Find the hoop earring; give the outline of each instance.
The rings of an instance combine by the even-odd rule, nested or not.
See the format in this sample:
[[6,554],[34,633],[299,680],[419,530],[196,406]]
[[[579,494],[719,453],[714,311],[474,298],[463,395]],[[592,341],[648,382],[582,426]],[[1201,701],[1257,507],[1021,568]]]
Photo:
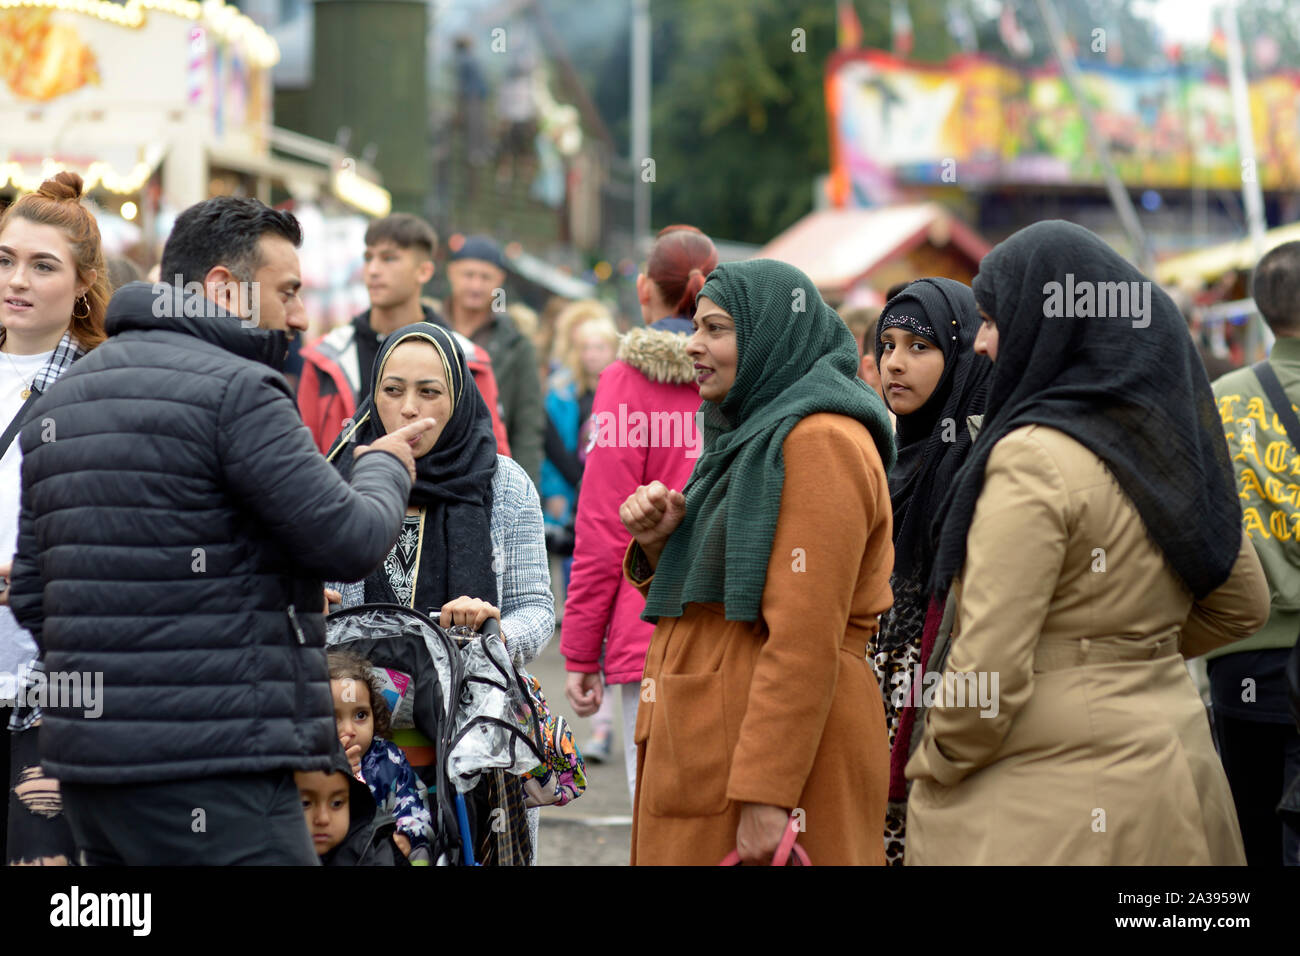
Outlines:
[[[83,294],[74,304],[72,315],[73,319],[86,319],[90,317],[90,310],[87,297]],[[84,305],[86,314],[78,315],[76,311],[76,306],[79,304]]]

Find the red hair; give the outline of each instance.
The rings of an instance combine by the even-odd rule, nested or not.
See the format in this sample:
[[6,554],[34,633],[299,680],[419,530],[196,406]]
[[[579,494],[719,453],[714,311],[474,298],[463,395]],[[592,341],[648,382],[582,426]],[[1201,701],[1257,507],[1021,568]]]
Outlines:
[[704,285],[708,275],[718,264],[717,252],[712,241],[697,228],[687,225],[671,225],[661,230],[651,251],[647,264],[646,274],[657,286],[665,303],[672,307],[674,315],[693,317],[695,310],[695,298]]
[[44,181],[36,192],[22,196],[0,216],[0,233],[12,219],[21,218],[36,224],[52,226],[61,230],[69,243],[74,257],[79,281],[86,282],[91,271],[96,273],[95,281],[88,286],[85,296],[88,314],[84,317],[76,316],[76,303],[70,319],[69,329],[83,349],[90,350],[105,341],[104,320],[110,293],[109,277],[102,250],[100,234],[95,217],[80,203],[83,187],[83,179],[75,172],[63,171],[51,179]]

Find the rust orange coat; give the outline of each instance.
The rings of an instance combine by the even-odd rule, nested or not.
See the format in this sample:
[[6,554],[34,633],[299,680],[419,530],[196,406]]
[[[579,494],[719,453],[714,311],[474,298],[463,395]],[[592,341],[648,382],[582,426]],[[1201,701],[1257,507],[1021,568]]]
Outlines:
[[[799,841],[815,864],[883,864],[883,828],[888,782],[887,734],[880,691],[865,659],[865,649],[892,597],[888,582],[893,560],[892,517],[885,472],[873,440],[863,424],[844,416],[820,412],[797,423],[782,443],[786,475],[758,622],[727,622],[722,604],[688,604],[680,618],[660,618],[650,643],[636,724],[637,768],[631,863],[713,865],[734,848],[741,807],[746,801],[800,810],[804,830]],[[635,543],[625,557],[624,575],[644,591],[653,578],[637,582],[632,573]]]

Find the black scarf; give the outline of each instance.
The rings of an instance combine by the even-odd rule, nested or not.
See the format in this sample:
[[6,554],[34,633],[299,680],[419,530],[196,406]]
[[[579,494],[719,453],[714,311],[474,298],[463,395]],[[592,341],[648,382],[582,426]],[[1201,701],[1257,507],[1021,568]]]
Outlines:
[[[1012,429],[1041,423],[1071,436],[1101,458],[1138,511],[1149,534],[1196,599],[1222,585],[1235,562],[1241,539],[1239,502],[1220,418],[1205,372],[1178,309],[1164,292],[1093,233],[1079,226],[1059,220],[1036,223],[1016,233],[985,256],[972,286],[980,307],[997,323],[998,343],[982,430],[948,495],[931,585],[944,594],[965,561],[967,535],[992,447]],[[1130,297],[1127,307],[1101,283],[1124,283]]]
[[895,569],[909,572],[918,566],[928,572],[935,546],[928,533],[942,494],[965,458],[972,442],[966,423],[967,416],[982,414],[992,363],[972,351],[980,321],[974,296],[968,286],[947,278],[925,278],[912,283],[887,304],[879,324],[875,348],[878,367],[883,353],[884,317],[901,310],[921,313],[929,322],[944,358],[944,369],[938,385],[922,407],[912,414],[896,416],[900,459],[888,476],[894,519]]
[[[416,460],[417,476],[408,502],[425,509],[424,529],[416,575],[412,607],[435,613],[448,601],[465,594],[499,606],[490,535],[492,481],[497,465],[497,452],[490,414],[468,370],[463,353],[450,331],[423,321],[398,329],[386,338],[375,362],[371,381],[376,385],[355,412],[355,425],[345,429],[326,456],[346,479],[352,473],[354,448],[368,444],[387,432],[375,409],[375,393],[383,378],[383,367],[395,347],[412,338],[432,342],[441,357],[454,402],[452,414],[433,449]],[[365,579],[365,602],[399,603],[382,566]]]

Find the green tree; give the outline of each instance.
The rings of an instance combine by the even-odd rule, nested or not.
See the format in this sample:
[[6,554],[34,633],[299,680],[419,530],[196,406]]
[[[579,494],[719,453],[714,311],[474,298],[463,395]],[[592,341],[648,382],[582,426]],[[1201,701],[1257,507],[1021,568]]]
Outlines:
[[[837,45],[836,0],[651,0],[652,44],[652,148],[656,177],[653,193],[654,226],[687,221],[722,239],[764,243],[812,209],[814,181],[829,170],[829,133],[824,98],[825,68]],[[594,20],[590,0],[542,0],[564,39],[568,52],[623,153],[629,148],[628,31],[631,1],[602,5],[601,18]],[[1106,54],[1092,50],[1093,29],[1106,29],[1107,44],[1118,40],[1124,66],[1152,66],[1163,60],[1158,38],[1138,0],[1057,0],[1057,7],[1081,63],[1106,62]],[[941,62],[961,50],[948,25],[949,3],[912,1],[907,4],[913,27],[912,61]],[[999,36],[997,18],[1002,5],[958,0],[976,27],[980,52],[1013,60]],[[890,4],[881,0],[856,0],[854,6],[863,28],[863,48],[891,49]],[[1034,0],[1021,0],[1016,9],[1035,46],[1029,66],[1055,61]],[[1286,0],[1249,0],[1262,5]]]
[[[656,227],[684,220],[719,238],[765,243],[812,209],[814,181],[829,170],[829,132],[824,97],[826,64],[837,48],[835,0],[808,0],[794,5],[785,0],[655,0],[652,4],[656,68],[653,91],[652,152],[657,167],[652,212]],[[914,41],[912,59],[941,61],[959,50],[948,29],[944,4],[910,2]],[[863,48],[889,49],[891,41],[889,3],[857,1],[854,6],[863,27]]]

